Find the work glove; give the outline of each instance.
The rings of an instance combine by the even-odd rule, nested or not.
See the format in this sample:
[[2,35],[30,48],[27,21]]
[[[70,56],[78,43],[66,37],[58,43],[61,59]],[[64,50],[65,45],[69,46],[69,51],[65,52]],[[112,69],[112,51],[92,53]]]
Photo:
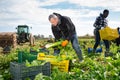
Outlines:
[[68,40],[64,40],[61,44],[62,47],[68,46],[67,45],[69,41]]

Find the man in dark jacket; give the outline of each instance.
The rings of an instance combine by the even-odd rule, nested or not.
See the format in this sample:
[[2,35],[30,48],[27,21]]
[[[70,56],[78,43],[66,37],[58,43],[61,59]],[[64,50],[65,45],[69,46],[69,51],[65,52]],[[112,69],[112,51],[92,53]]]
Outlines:
[[[52,25],[51,29],[52,28],[53,35],[55,36],[55,40],[63,39],[66,40],[71,41],[72,45],[72,46],[76,52],[79,59],[81,62],[83,60],[82,53],[82,52],[79,45],[77,36],[74,24],[73,23],[69,17],[65,16],[63,16],[57,13],[54,13],[49,16],[49,20]],[[57,53],[57,55],[60,51],[61,50],[55,49],[54,53]]]
[[[105,9],[103,12],[103,14],[99,14],[101,15],[97,17],[95,22],[93,26],[95,27],[94,33],[95,37],[95,44],[93,48],[93,52],[95,53],[96,49],[100,43],[100,39],[101,41],[99,30],[102,28],[106,28],[104,27],[108,26],[106,18],[107,18],[109,14],[109,10]],[[105,54],[108,54],[109,52],[110,44],[109,46],[109,41],[107,40],[103,40],[105,44],[106,50]]]

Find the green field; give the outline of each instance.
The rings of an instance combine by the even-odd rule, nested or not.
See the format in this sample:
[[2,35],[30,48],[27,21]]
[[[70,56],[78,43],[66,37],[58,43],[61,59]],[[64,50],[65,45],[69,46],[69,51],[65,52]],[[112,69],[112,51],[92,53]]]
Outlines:
[[[69,56],[69,60],[71,60],[70,67],[69,66],[69,71],[68,73],[59,71],[56,67],[52,72],[51,76],[49,77],[45,76],[41,74],[37,75],[36,79],[34,80],[120,80],[120,52],[118,52],[120,49],[120,47],[118,47],[113,43],[111,43],[110,51],[114,54],[112,57],[104,57],[104,52],[105,50],[104,45],[102,45],[103,51],[102,53],[96,53],[95,55],[91,54],[88,54],[88,50],[87,52],[88,47],[93,47],[94,43],[94,40],[92,39],[79,39],[79,43],[80,43],[84,59],[84,61],[80,63],[79,61],[78,63],[78,59],[75,52],[74,51],[71,45],[71,43],[68,44],[66,48],[62,49],[61,47],[61,53],[59,54],[64,54],[68,56]],[[16,49],[12,49],[12,51],[8,54],[6,54],[0,53],[0,80],[11,80],[11,75],[9,69],[10,62],[19,60],[18,59],[18,56],[17,58],[18,51],[29,51],[30,48],[29,43],[24,43],[26,44],[18,45]],[[47,40],[38,40],[35,42],[35,46],[31,48],[37,49],[36,50],[40,48],[40,46],[44,45],[44,44],[48,43]],[[53,48],[51,48],[49,49],[51,56],[53,53]],[[31,79],[26,79],[29,80]],[[38,78],[40,79],[37,79]]]

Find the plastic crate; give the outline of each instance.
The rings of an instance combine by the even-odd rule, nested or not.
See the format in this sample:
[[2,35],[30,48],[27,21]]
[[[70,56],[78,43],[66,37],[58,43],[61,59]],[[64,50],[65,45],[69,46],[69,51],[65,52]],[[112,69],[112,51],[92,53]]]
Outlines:
[[44,48],[40,48],[38,51],[31,48],[30,49],[30,54],[37,55],[39,54],[37,53],[42,53],[49,54],[49,50],[48,50]]
[[32,55],[32,54],[21,51],[19,51],[18,54],[18,62],[21,63],[26,61],[27,60],[30,62],[34,61],[32,60],[37,60],[37,55]]
[[119,34],[117,29],[111,29],[111,28],[107,26],[108,27],[106,27],[103,29],[99,30],[101,39],[106,40],[114,40],[119,37]]
[[12,76],[13,80],[25,80],[27,78],[31,78],[29,79],[34,80],[35,76],[40,73],[43,73],[43,75],[50,76],[51,72],[51,66],[50,62],[45,63],[44,65],[38,66],[27,67],[26,68],[25,63],[24,63],[10,62],[10,72]]
[[[102,51],[102,48],[97,48],[95,52],[98,53],[102,53],[103,49]],[[88,53],[92,53],[93,52],[93,48],[88,47],[90,48],[88,48]]]
[[56,59],[56,56],[50,55],[46,55],[43,53],[39,53],[37,56],[37,60],[49,60],[47,61],[54,59]]
[[[37,57],[37,60],[45,60],[51,63],[51,68],[53,69],[55,67],[59,67],[57,68],[61,71],[68,72],[69,66],[69,60],[57,61],[57,60],[56,56],[50,55],[46,55],[43,53],[39,53]],[[61,58],[65,59],[66,57],[66,55],[61,55]]]
[[68,72],[69,70],[69,60],[64,60],[59,62],[55,61],[50,61],[51,65],[51,69],[55,68],[53,67],[58,67],[59,70],[64,72]]
[[[37,56],[37,60],[49,60],[47,61],[52,60],[58,59],[57,58],[57,56],[50,55],[46,55],[43,53],[39,53]],[[68,56],[65,55],[60,55],[61,58],[64,59]]]

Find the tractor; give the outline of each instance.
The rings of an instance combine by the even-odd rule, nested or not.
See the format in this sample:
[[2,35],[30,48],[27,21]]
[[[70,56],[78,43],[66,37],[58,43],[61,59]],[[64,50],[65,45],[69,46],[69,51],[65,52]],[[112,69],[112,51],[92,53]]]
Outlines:
[[10,52],[11,48],[11,47],[15,48],[17,44],[25,43],[26,42],[30,42],[30,45],[34,45],[34,40],[35,40],[31,33],[30,32],[30,27],[26,25],[18,25],[16,29],[17,29],[17,32],[0,32],[0,47],[4,48],[3,49],[3,52],[6,53]]
[[26,25],[18,25],[17,29],[16,27],[17,31],[17,42],[18,44],[28,42],[30,42],[30,45],[33,45],[34,43],[34,38],[30,32],[30,27]]

